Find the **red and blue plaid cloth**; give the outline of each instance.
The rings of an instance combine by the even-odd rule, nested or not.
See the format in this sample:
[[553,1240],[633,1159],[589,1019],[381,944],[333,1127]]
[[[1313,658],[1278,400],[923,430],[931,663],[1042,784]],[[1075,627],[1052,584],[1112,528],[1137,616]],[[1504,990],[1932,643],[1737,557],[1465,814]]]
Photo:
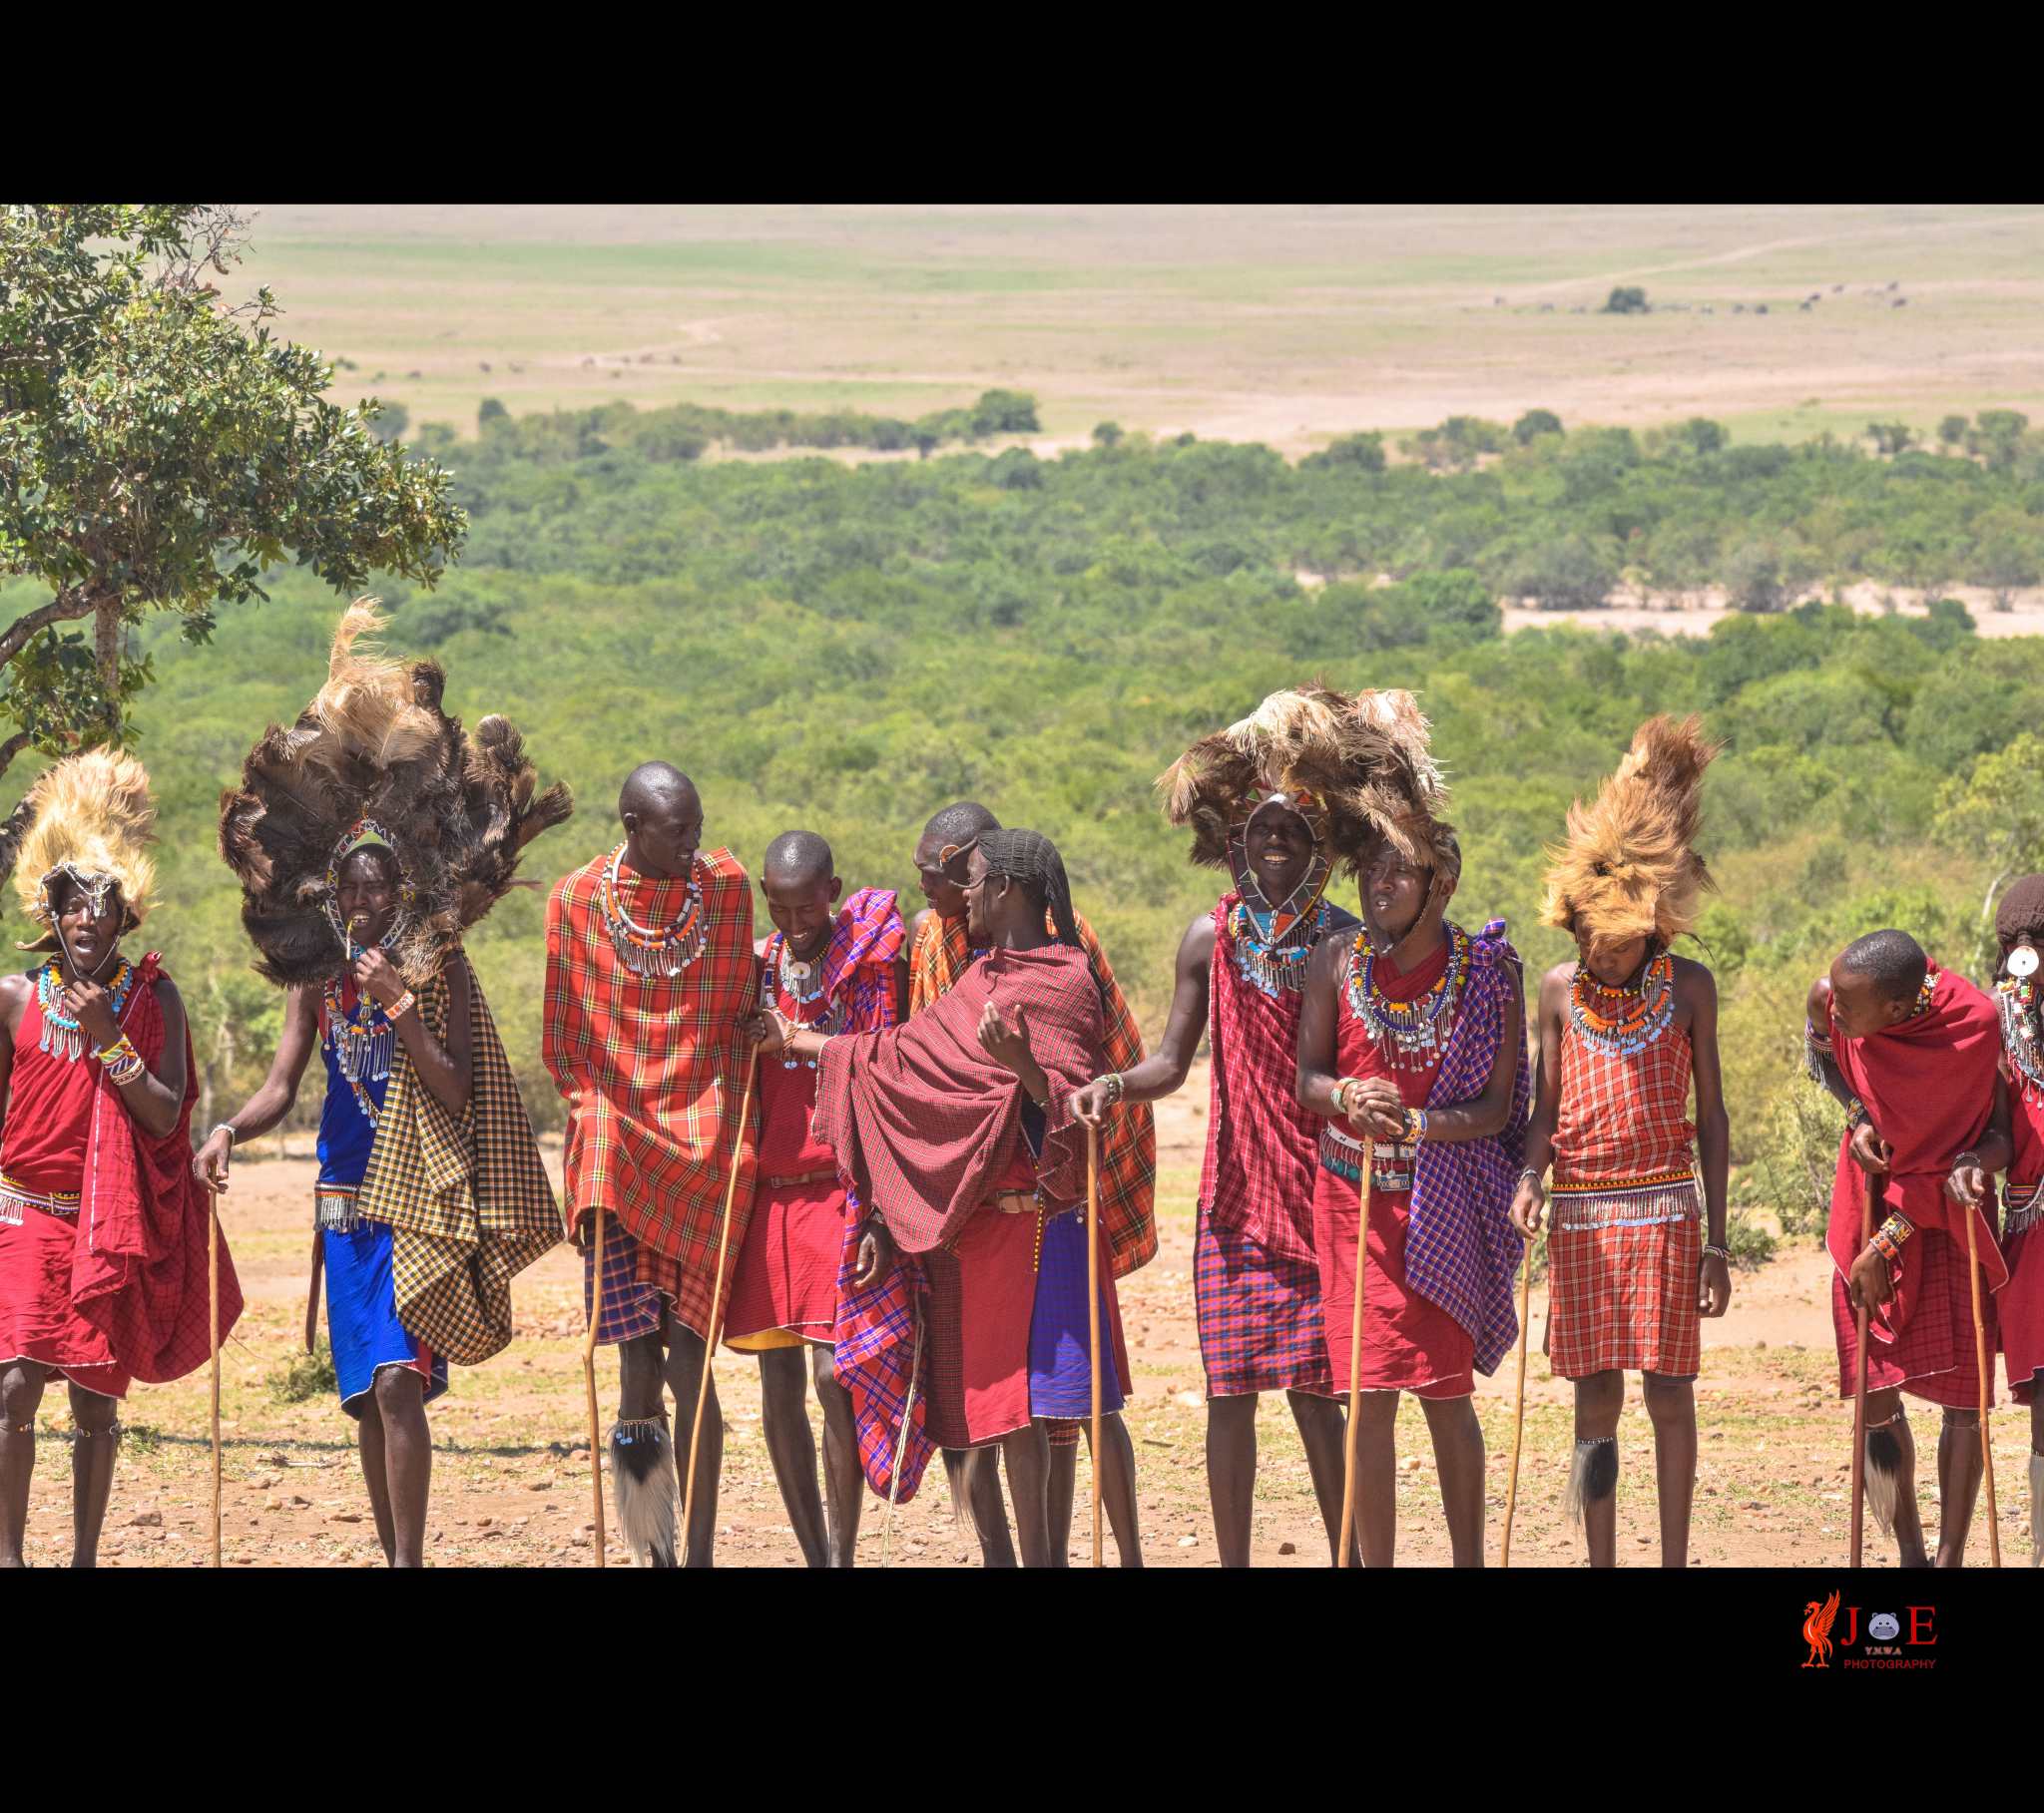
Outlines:
[[[1512,1286],[1524,1243],[1509,1221],[1509,1208],[1523,1163],[1529,1107],[1530,1066],[1523,1037],[1517,1057],[1509,1119],[1500,1134],[1464,1142],[1421,1141],[1416,1161],[1405,1257],[1406,1284],[1449,1312],[1471,1334],[1477,1369],[1488,1376],[1517,1340],[1518,1325]],[[1489,1081],[1504,1033],[1506,1005],[1522,999],[1521,963],[1501,920],[1491,920],[1472,942],[1472,964],[1429,1097],[1429,1105],[1453,1104],[1479,1098]]]
[[897,1503],[912,1499],[936,1446],[924,1435],[926,1374],[915,1378],[918,1268],[898,1261],[884,1278],[861,1290],[853,1285],[865,1216],[854,1191],[848,1194],[846,1232],[838,1282],[838,1306],[833,1359],[834,1375],[852,1396],[861,1465],[872,1492],[888,1497],[904,1411],[911,1418]]
[[1210,1212],[1202,1209],[1195,1253],[1195,1293],[1201,1354],[1210,1398],[1284,1389],[1325,1397],[1337,1395],[1323,1328],[1318,1263],[1289,1258],[1259,1245],[1243,1229],[1217,1226]]
[[[569,1216],[577,1219],[599,1203],[637,1239],[639,1278],[673,1297],[682,1323],[708,1337],[724,1202],[736,1151],[739,1173],[729,1238],[732,1255],[741,1247],[753,1200],[754,1128],[738,1126],[751,1055],[740,1029],[757,1004],[757,960],[753,949],[751,892],[745,871],[727,849],[699,857],[707,946],[678,977],[638,976],[619,963],[598,898],[607,854],[564,878],[549,898],[543,1056],[571,1110],[563,1167]],[[619,883],[620,904],[641,925],[670,925],[686,907],[688,876],[656,881],[623,871]]]

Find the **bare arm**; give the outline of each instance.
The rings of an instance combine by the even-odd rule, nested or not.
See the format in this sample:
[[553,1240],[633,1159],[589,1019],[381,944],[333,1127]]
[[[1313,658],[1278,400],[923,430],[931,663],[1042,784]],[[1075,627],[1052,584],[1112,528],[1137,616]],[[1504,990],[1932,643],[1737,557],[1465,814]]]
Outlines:
[[[164,1043],[155,1074],[146,1069],[118,1088],[124,1105],[137,1126],[152,1138],[165,1138],[177,1129],[188,1079],[186,1056],[186,1023],[182,1002],[174,985],[166,978],[153,986],[164,1017]],[[81,978],[68,985],[63,993],[67,1009],[76,1019],[96,1052],[114,1047],[125,1035],[113,1016],[113,997],[96,982]]]
[[[1182,940],[1176,963],[1174,996],[1163,1038],[1156,1053],[1123,1074],[1122,1102],[1129,1104],[1152,1103],[1183,1088],[1208,1023],[1211,995],[1211,968],[1217,941],[1212,915],[1203,915],[1192,923]],[[1108,1109],[1108,1089],[1104,1078],[1092,1081],[1073,1096],[1073,1114],[1089,1128],[1103,1126]]]
[[1710,1242],[1722,1246],[1726,1239],[1729,1162],[1729,1118],[1724,1101],[1717,1035],[1718,1003],[1714,978],[1707,968],[1690,960],[1677,959],[1678,1002],[1690,1009],[1689,1035],[1692,1051],[1692,1073],[1696,1094],[1696,1123],[1700,1179],[1702,1183]]
[[216,1191],[227,1189],[232,1144],[256,1138],[273,1130],[293,1107],[306,1065],[317,1039],[317,989],[300,984],[286,991],[284,1025],[267,1077],[239,1112],[214,1129],[194,1159],[194,1174]]
[[1569,988],[1575,965],[1569,961],[1554,967],[1542,977],[1536,1011],[1539,1035],[1534,1083],[1536,1100],[1529,1124],[1524,1165],[1531,1177],[1522,1174],[1510,1213],[1514,1224],[1528,1238],[1539,1231],[1545,1207],[1545,1189],[1541,1182],[1552,1160],[1552,1141],[1558,1123],[1561,1040]]
[[11,1090],[11,1074],[14,1051],[14,1037],[34,986],[26,977],[15,976],[0,980],[0,1132],[4,1132],[5,1116]]

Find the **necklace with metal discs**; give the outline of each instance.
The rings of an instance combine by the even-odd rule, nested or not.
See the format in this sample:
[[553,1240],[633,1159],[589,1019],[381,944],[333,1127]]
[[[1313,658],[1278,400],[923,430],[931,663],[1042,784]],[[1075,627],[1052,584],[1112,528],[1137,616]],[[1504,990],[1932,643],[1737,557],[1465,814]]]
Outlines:
[[599,889],[599,904],[620,963],[634,975],[671,978],[682,973],[702,955],[707,943],[700,862],[693,858],[685,908],[672,925],[662,928],[641,926],[624,911],[617,894],[619,863],[626,845],[622,843],[608,856]]
[[1997,982],[1995,996],[2005,1052],[2014,1071],[2021,1077],[2025,1098],[2044,1099],[2044,1051],[2040,1051],[2039,1021],[2031,975],[2009,975]]
[[[61,1005],[64,986],[61,961],[53,955],[39,972],[37,990],[43,1025],[40,1049],[49,1055],[61,1052],[68,1062],[76,1063],[83,1055],[87,1044],[80,1022],[65,1013]],[[136,974],[133,965],[123,957],[111,983],[106,985],[117,1025],[125,1011]]]
[[[772,974],[777,978],[780,991],[793,1001],[794,1011],[791,1017],[796,1023],[831,1037],[841,1032],[848,1016],[844,997],[827,1003],[822,961],[804,962],[790,957],[784,936],[776,933]],[[783,1051],[782,1068],[789,1071],[804,1067],[815,1070],[817,1061],[799,1059]],[[777,1004],[764,999],[762,1004],[771,1012]]]
[[1309,960],[1329,922],[1329,909],[1324,901],[1285,932],[1282,944],[1271,947],[1261,939],[1256,917],[1241,900],[1228,915],[1238,972],[1262,992],[1275,998],[1281,992],[1301,992]]
[[342,984],[337,979],[327,983],[324,994],[329,1041],[335,1054],[336,1068],[351,1087],[358,1109],[373,1127],[378,1119],[375,1105],[362,1086],[364,1080],[383,1082],[389,1078],[396,1034],[379,1001],[365,996],[358,1004],[357,1016],[350,1017],[345,1008]]
[[1599,982],[1580,959],[1571,983],[1571,1019],[1579,1035],[1596,1048],[1615,1055],[1631,1056],[1657,1040],[1672,1022],[1675,1006],[1673,958],[1664,951],[1647,966],[1638,987],[1610,987]]
[[1453,1029],[1456,1002],[1472,966],[1472,945],[1466,934],[1451,922],[1442,923],[1451,945],[1443,973],[1430,988],[1411,1001],[1392,1001],[1383,994],[1376,979],[1376,956],[1369,946],[1366,931],[1358,934],[1351,949],[1345,990],[1351,1013],[1364,1025],[1382,1057],[1392,1070],[1425,1071],[1437,1064]]

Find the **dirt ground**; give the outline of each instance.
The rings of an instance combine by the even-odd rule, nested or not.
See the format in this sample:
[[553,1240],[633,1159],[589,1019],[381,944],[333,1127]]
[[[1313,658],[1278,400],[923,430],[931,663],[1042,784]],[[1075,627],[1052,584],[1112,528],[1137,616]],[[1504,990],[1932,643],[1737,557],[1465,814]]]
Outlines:
[[[1507,421],[1535,405],[1582,422],[1647,425],[1706,413],[1746,440],[1864,435],[1869,418],[1903,418],[1927,435],[1945,412],[2009,405],[2043,416],[2044,372],[2033,325],[2044,290],[2044,213],[2025,207],[1866,206],[1665,207],[584,207],[261,204],[245,277],[276,287],[288,336],[351,360],[335,387],[341,401],[373,393],[468,434],[487,395],[520,412],[627,397],[650,405],[684,398],[736,408],[846,407],[913,416],[1002,384],[1040,397],[1046,451],[1084,443],[1094,424],[1267,443],[1292,455],[1356,429],[1413,430],[1462,411]],[[1617,317],[1598,312],[1611,286],[1643,285],[1656,312]]]
[[[1800,1249],[1735,1281],[1735,1304],[1723,1323],[1707,1324],[1699,1409],[1702,1442],[1692,1561],[1703,1566],[1807,1566],[1845,1559],[1850,1408],[1836,1399],[1824,1255]],[[240,1162],[222,1221],[250,1303],[223,1357],[224,1557],[231,1567],[381,1566],[347,1422],[330,1395],[281,1404],[270,1393],[303,1332],[312,1163],[299,1157]],[[428,1554],[433,1567],[592,1567],[578,1262],[562,1248],[523,1275],[516,1288],[517,1340],[487,1366],[454,1370],[452,1390],[429,1410],[436,1450]],[[1207,1097],[1204,1069],[1160,1114],[1161,1253],[1121,1286],[1136,1390],[1128,1421],[1137,1445],[1144,1563],[1150,1567],[1218,1567],[1204,1472],[1204,1387],[1191,1287],[1193,1212]],[[134,1388],[101,1557],[108,1567],[202,1567],[211,1547],[205,1372],[173,1386]],[[728,1431],[716,1560],[725,1567],[792,1567],[800,1563],[761,1439],[756,1363],[726,1351],[717,1366]],[[1536,1287],[1523,1455],[1513,1539],[1514,1566],[1581,1566],[1581,1549],[1559,1509],[1572,1437],[1568,1386],[1551,1378],[1538,1350],[1546,1309]],[[1296,1435],[1280,1398],[1262,1402],[1254,1557],[1260,1567],[1323,1567],[1328,1557]],[[954,1523],[939,1467],[884,1537],[882,1506],[868,1498],[861,1533],[861,1563],[951,1568],[980,1566],[971,1531]],[[1445,1566],[1449,1554],[1423,1421],[1408,1398],[1399,1419],[1400,1566]],[[68,1409],[60,1389],[45,1394],[28,1550],[40,1566],[69,1561]],[[1650,1430],[1632,1381],[1618,1502],[1622,1566],[1658,1561]],[[1490,1472],[1487,1554],[1496,1560],[1512,1453],[1514,1368],[1510,1360],[1477,1391]],[[2027,1561],[2023,1414],[2004,1409],[1993,1424],[2005,1560]],[[1071,1560],[1090,1555],[1090,1468],[1082,1453]],[[598,1380],[606,1418],[616,1411],[616,1361],[605,1355]],[[1968,1561],[1986,1562],[1985,1517],[1977,1517]],[[1893,1566],[1893,1551],[1869,1539],[1869,1565]],[[1935,1491],[1918,1486],[1927,1524],[1935,1528]],[[1917,1410],[1919,1439],[1935,1430],[1934,1417]]]

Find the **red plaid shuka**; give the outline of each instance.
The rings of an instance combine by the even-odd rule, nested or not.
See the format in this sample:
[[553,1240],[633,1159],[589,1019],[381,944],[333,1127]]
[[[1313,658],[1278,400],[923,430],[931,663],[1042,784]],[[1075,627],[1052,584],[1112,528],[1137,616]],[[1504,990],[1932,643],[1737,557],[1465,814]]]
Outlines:
[[1687,1118],[1693,1053],[1687,1034],[1672,1022],[1644,1049],[1621,1055],[1583,1037],[1571,1020],[1563,1029],[1551,1198],[1549,1356],[1556,1375],[1574,1379],[1610,1369],[1645,1370],[1676,1377],[1694,1376],[1700,1364],[1701,1205],[1693,1172],[1694,1128]]
[[[1149,1262],[1158,1251],[1154,1211],[1156,1144],[1154,1113],[1148,1104],[1121,1106],[1110,1115],[1100,1142],[1099,1177],[1101,1215],[1113,1258],[1113,1274],[1118,1280]],[[968,944],[965,919],[948,920],[931,910],[919,928],[911,953],[911,1018],[946,994],[976,958]],[[1100,979],[1105,995],[1104,1061],[1107,1071],[1126,1073],[1145,1059],[1142,1037],[1097,936],[1084,917],[1075,914],[1076,929]]]
[[[599,1204],[636,1239],[639,1279],[674,1298],[679,1320],[706,1338],[717,1308],[712,1302],[724,1203],[737,1147],[739,1175],[730,1234],[730,1255],[738,1252],[753,1205],[755,1127],[737,1128],[751,1055],[740,1029],[757,1002],[751,892],[745,870],[727,849],[699,857],[707,948],[684,972],[672,978],[636,975],[619,963],[598,897],[607,854],[565,878],[555,889],[548,908],[544,1059],[571,1111],[563,1170],[571,1222]],[[688,876],[655,882],[620,870],[620,904],[640,925],[671,925],[685,908]]]

